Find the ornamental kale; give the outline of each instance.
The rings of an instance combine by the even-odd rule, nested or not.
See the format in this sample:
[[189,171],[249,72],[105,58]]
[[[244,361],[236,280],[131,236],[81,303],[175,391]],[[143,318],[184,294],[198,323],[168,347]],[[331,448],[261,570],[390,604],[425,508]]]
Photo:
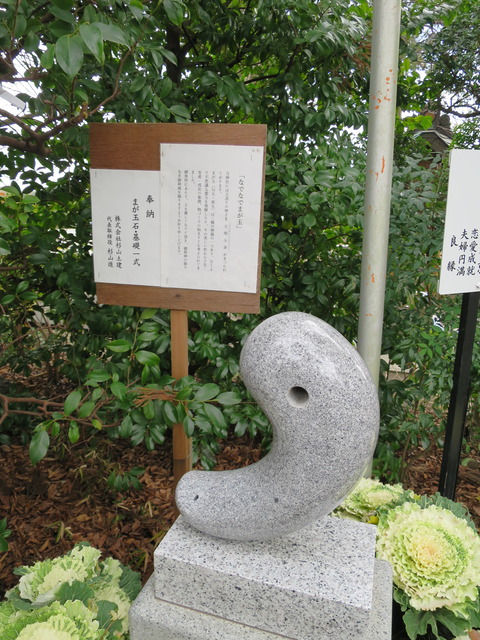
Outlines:
[[140,576],[112,557],[100,562],[101,552],[85,543],[77,544],[68,554],[58,558],[46,560],[14,570],[21,576],[18,585],[6,593],[7,600],[0,604],[0,637],[4,640],[125,640],[128,636],[128,612],[131,603],[141,589]]
[[380,506],[396,502],[405,492],[400,484],[388,485],[381,483],[378,479],[362,478],[353,490],[344,500],[340,506],[334,511],[333,515],[350,519],[376,524],[378,520],[377,512]]
[[378,524],[376,552],[377,557],[390,562],[393,572],[393,596],[395,601],[400,604],[407,633],[411,640],[430,632],[439,640],[443,638],[441,629],[445,628],[459,638],[472,629],[480,626],[480,537],[468,512],[463,506],[440,496],[416,496],[413,492],[403,491],[400,485],[385,485],[376,480],[362,479],[353,491],[335,511],[334,515]]

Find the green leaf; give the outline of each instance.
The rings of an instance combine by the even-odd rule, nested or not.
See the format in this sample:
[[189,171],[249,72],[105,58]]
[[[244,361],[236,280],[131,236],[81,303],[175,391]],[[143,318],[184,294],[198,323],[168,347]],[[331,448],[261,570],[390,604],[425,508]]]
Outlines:
[[96,618],[98,621],[101,629],[106,629],[110,627],[112,622],[112,613],[117,611],[118,607],[115,603],[104,600],[100,600],[102,601],[97,601],[97,613]]
[[132,429],[133,425],[132,420],[130,416],[126,416],[118,428],[118,432],[121,438],[126,438],[130,437],[132,433]]
[[42,253],[34,253],[36,254],[32,254],[29,258],[29,261],[33,264],[34,264],[38,265],[47,263],[49,259],[49,255]]
[[50,0],[51,4],[64,10],[71,10],[73,6],[73,0]]
[[118,27],[110,23],[106,24],[101,22],[96,22],[92,25],[95,26],[101,31],[104,40],[108,40],[108,41],[123,45],[127,45],[128,43],[127,39],[123,31]]
[[69,425],[68,434],[68,438],[71,443],[74,444],[79,441],[80,434],[78,425],[76,421],[71,421]]
[[123,353],[128,351],[132,349],[132,345],[129,341],[122,339],[114,340],[107,344],[107,348],[115,352]]
[[55,421],[51,424],[51,426],[50,430],[52,437],[55,437],[59,435],[61,428],[59,423]]
[[220,390],[217,384],[211,383],[207,383],[198,389],[193,400],[201,402],[210,400],[214,398],[218,395]]
[[34,291],[26,291],[22,293],[19,296],[20,299],[26,301],[33,301],[38,299],[38,293]]
[[11,232],[15,229],[16,226],[14,221],[6,217],[4,214],[0,213],[0,226],[4,231]]
[[162,48],[161,51],[162,56],[168,60],[173,64],[177,66],[178,64],[178,60],[175,54],[171,51]]
[[92,419],[92,425],[95,429],[100,430],[101,430],[103,426],[101,421],[97,419]]
[[192,437],[195,429],[195,424],[193,420],[190,416],[186,416],[183,422],[185,433],[188,437]]
[[[187,399],[190,395],[193,389],[189,386],[186,387],[177,391],[176,398],[178,400],[183,400]],[[178,389],[178,386],[176,386],[176,389]]]
[[224,417],[220,409],[213,405],[207,403],[204,405],[203,410],[206,415],[211,422],[216,432],[221,431],[226,427],[226,422]]
[[154,407],[154,405],[152,401],[150,401],[143,406],[143,412],[145,416],[149,421],[153,419],[155,414]]
[[2,238],[0,238],[0,255],[9,255],[11,252],[10,246],[8,242]]
[[157,313],[157,309],[154,309],[148,308],[143,310],[140,316],[140,321],[142,321],[150,319]]
[[31,31],[26,35],[24,46],[26,51],[30,53],[35,51],[38,50],[39,40],[38,34],[35,33]]
[[16,13],[15,28],[15,37],[18,38],[24,34],[27,27],[27,21],[25,16],[19,13]]
[[138,92],[144,87],[146,83],[146,79],[144,76],[140,75],[136,77],[135,77],[133,81],[129,84],[129,91],[133,92],[134,93]]
[[119,381],[115,381],[117,382],[113,382],[110,386],[110,389],[113,395],[121,400],[124,400],[126,396],[127,392],[127,388],[125,384]]
[[241,420],[236,424],[234,432],[236,436],[240,437],[244,435],[248,427],[248,423],[244,420]]
[[177,415],[175,410],[175,406],[171,403],[167,401],[165,401],[163,405],[164,412],[167,419],[171,424],[176,424],[177,422]]
[[97,388],[93,390],[92,395],[92,400],[94,400],[96,402],[101,398],[104,392],[103,391],[101,388]]
[[29,281],[25,280],[24,280],[19,283],[18,284],[16,288],[16,293],[17,295],[28,289],[30,285]]
[[170,94],[173,88],[173,83],[171,79],[167,77],[163,78],[159,93],[158,92],[158,97],[163,100],[166,97]]
[[48,450],[50,442],[50,438],[48,433],[44,428],[40,428],[34,435],[30,443],[29,448],[29,454],[32,465],[36,465],[38,462],[44,458]]
[[39,198],[35,195],[31,194],[26,194],[25,196],[24,194],[23,200],[24,204],[35,204],[40,202]]
[[305,226],[310,227],[308,228],[315,226],[316,222],[316,218],[314,214],[308,213],[310,214],[305,215],[303,219]]
[[88,375],[87,384],[102,382],[109,380],[111,376],[108,372],[103,369],[98,369],[91,371]]
[[220,404],[226,406],[230,406],[238,404],[241,402],[241,397],[235,392],[225,392],[217,396],[216,401]]
[[137,361],[144,365],[148,365],[150,366],[157,365],[161,362],[159,356],[154,353],[149,351],[140,350],[135,353],[135,357]]
[[82,47],[78,40],[75,36],[63,35],[57,41],[55,47],[55,55],[57,62],[64,72],[72,79],[78,72],[82,66],[84,55]]
[[461,636],[471,629],[472,625],[472,621],[457,617],[453,612],[444,608],[435,611],[435,616],[439,622],[449,629],[453,634],[455,636]]
[[67,581],[62,584],[56,593],[56,598],[62,605],[69,600],[75,601],[76,600],[80,600],[83,604],[88,605],[89,600],[94,597],[94,591],[89,585],[84,582],[75,579],[70,585]]
[[69,24],[75,24],[75,17],[70,10],[66,9],[56,6],[52,3],[49,8],[49,10],[54,16],[60,20]]
[[136,598],[140,591],[142,587],[141,582],[141,578],[140,574],[132,570],[127,566],[123,566],[122,571],[122,575],[119,582],[119,587],[124,591],[128,598],[132,601]]
[[181,104],[177,104],[170,107],[171,114],[172,113],[177,119],[177,117],[183,119],[181,120],[186,120],[190,121],[191,118],[190,113],[186,106]]
[[41,65],[48,70],[53,66],[55,54],[55,45],[50,44],[42,54],[40,58]]
[[132,12],[135,18],[140,22],[142,21],[142,20],[145,16],[145,12],[146,10],[143,4],[137,0],[131,0],[128,4],[129,8]]
[[409,609],[403,614],[403,619],[407,633],[410,639],[413,640],[419,635],[425,635],[430,625],[435,632],[437,626],[435,616],[432,611],[420,611]]
[[21,195],[19,189],[12,185],[6,185],[8,186],[4,186],[2,190],[15,196],[19,196]]
[[87,417],[91,415],[94,409],[96,404],[94,400],[89,400],[81,405],[77,412],[78,417],[82,419]]
[[66,398],[64,402],[64,411],[66,415],[71,415],[77,408],[82,398],[82,392],[78,389],[71,392]]
[[178,26],[182,25],[184,18],[185,7],[183,3],[178,0],[164,0],[163,5],[165,9],[168,19],[174,24]]
[[105,60],[104,46],[103,35],[99,28],[94,24],[88,24],[82,23],[79,27],[79,32],[82,39],[88,49],[95,57],[99,63],[103,65]]
[[163,444],[165,440],[164,425],[160,426],[161,425],[150,425],[149,429],[149,433],[153,441],[158,444]]

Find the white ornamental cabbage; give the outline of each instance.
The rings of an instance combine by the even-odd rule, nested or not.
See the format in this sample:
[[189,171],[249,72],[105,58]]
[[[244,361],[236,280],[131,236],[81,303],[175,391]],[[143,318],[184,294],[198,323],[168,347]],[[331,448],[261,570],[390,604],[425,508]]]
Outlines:
[[117,582],[121,579],[123,570],[121,563],[116,559],[111,557],[107,557],[101,564],[101,571],[100,575],[108,579],[109,580],[113,580]]
[[434,505],[424,508],[413,502],[407,502],[387,512],[381,517],[377,531],[377,556],[390,562],[393,570],[394,583],[408,595],[411,607],[417,610],[433,610],[444,607],[461,616],[464,612],[465,604],[476,600],[480,583],[480,537],[462,518],[458,518],[450,511]]
[[95,620],[92,612],[80,601],[68,601],[63,604],[55,601],[49,605],[28,611],[20,610],[11,615],[10,620],[0,627],[2,640],[100,640],[103,632],[99,627],[99,623]]
[[340,506],[334,511],[334,515],[365,522],[377,523],[376,513],[379,507],[389,504],[398,500],[405,492],[400,484],[393,485],[383,484],[378,479],[362,478],[353,490],[344,500]]
[[50,560],[40,561],[29,567],[23,567],[24,573],[19,581],[19,594],[21,598],[28,600],[35,604],[47,604],[53,601],[58,590],[64,583],[72,584],[74,580],[84,581],[93,577],[96,571],[101,552],[93,547],[77,545],[66,555]]

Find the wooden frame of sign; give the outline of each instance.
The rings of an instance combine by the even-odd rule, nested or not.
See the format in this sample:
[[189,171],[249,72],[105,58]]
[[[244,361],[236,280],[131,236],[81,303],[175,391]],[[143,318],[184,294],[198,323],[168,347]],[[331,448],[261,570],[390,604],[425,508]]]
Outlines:
[[[223,291],[202,289],[175,288],[102,282],[96,284],[98,304],[120,305],[170,309],[172,366],[172,376],[178,379],[188,374],[188,310],[217,311],[237,313],[258,313],[260,284],[265,154],[267,129],[265,125],[211,124],[167,124],[91,123],[90,128],[90,153],[92,170],[97,169],[136,171],[159,171],[161,163],[161,144],[196,144],[263,147],[261,202],[259,217],[256,292]],[[187,438],[182,423],[173,426],[173,465],[175,485],[184,473],[191,469],[191,440]]]
[[[161,143],[253,146],[266,147],[266,125],[232,124],[199,124],[195,123],[175,124],[168,124],[91,123],[90,128],[90,153],[92,169],[151,170],[160,170],[160,147]],[[261,261],[262,215],[260,215],[257,284],[257,289],[255,293],[193,289],[179,289],[163,287],[105,283],[96,282],[97,299],[100,304],[105,304],[188,310],[219,311],[238,313],[258,313]],[[262,182],[262,212],[263,210],[263,180]]]

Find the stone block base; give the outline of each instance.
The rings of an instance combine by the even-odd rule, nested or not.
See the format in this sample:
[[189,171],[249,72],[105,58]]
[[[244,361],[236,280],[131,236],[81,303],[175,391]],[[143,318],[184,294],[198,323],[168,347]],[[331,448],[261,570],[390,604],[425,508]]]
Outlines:
[[373,526],[335,518],[326,518],[293,534],[273,540],[258,542],[234,542],[210,537],[191,528],[179,518],[155,552],[155,572],[131,608],[130,617],[130,640],[272,640],[279,638],[294,640],[337,640],[341,637],[354,637],[358,640],[390,640],[391,612],[392,584],[390,565],[374,558],[375,530]]

